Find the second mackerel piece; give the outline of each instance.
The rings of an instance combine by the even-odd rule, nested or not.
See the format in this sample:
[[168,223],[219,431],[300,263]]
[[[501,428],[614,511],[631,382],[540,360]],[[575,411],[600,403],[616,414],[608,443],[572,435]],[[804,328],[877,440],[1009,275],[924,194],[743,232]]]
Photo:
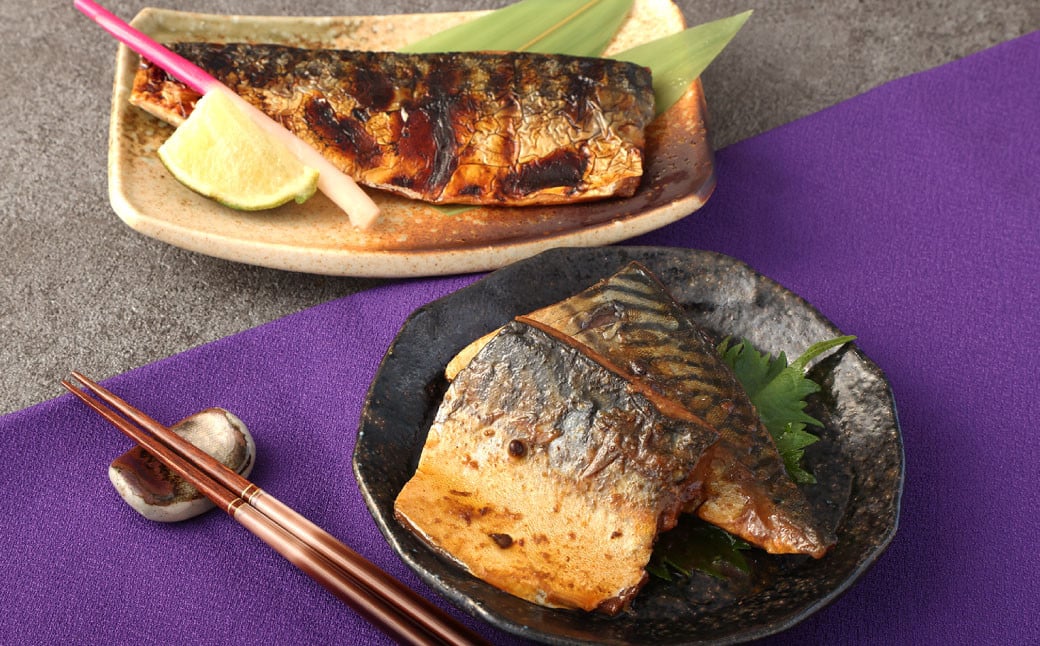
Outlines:
[[719,442],[708,451],[701,502],[690,506],[703,519],[772,553],[796,553],[822,557],[835,541],[834,536],[819,527],[801,490],[790,478],[774,442],[736,376],[723,361],[704,331],[693,323],[655,276],[638,263],[634,263],[573,297],[528,315],[536,320],[574,338],[623,367],[631,379],[645,383],[656,392],[679,403],[719,431]]

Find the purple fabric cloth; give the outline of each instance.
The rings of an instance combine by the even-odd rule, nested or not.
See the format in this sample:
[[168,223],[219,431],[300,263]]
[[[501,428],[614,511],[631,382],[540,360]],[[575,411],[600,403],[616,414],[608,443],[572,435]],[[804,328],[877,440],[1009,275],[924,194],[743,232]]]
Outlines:
[[[1040,639],[1040,570],[1036,538],[1040,533],[1040,443],[1038,398],[1040,306],[1040,33],[1035,33],[942,67],[890,83],[829,109],[719,152],[717,192],[701,212],[633,242],[711,249],[738,257],[805,297],[848,333],[890,376],[904,432],[907,477],[900,531],[878,564],[835,603],[768,643],[941,644],[1037,643]],[[106,464],[130,444],[68,394],[0,419],[3,558],[0,573],[0,641],[7,643],[120,643],[379,644],[386,639],[220,512],[174,526],[147,522],[121,502],[105,477]],[[168,424],[209,405],[237,411],[254,432],[261,456],[252,478],[385,569],[429,593],[385,545],[361,499],[351,472],[351,454],[363,399],[383,353],[410,310],[473,281],[472,276],[398,282],[316,307],[110,379],[108,386]],[[511,643],[513,638],[481,626],[496,643]]]

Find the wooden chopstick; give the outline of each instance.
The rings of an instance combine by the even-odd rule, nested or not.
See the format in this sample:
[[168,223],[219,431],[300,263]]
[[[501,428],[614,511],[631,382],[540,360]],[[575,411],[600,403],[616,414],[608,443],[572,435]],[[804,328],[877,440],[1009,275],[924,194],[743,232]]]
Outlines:
[[432,603],[272,496],[106,389],[80,373],[72,372],[71,377],[81,385],[63,379],[62,385],[172,470],[284,557],[333,593],[376,626],[401,643],[422,644],[483,644],[487,642]]

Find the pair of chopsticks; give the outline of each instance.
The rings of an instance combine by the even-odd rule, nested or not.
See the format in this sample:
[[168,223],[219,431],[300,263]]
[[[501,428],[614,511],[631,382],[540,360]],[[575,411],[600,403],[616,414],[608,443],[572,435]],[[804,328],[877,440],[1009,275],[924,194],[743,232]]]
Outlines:
[[95,382],[75,371],[61,384],[174,472],[192,485],[246,528],[380,629],[400,643],[419,644],[486,644],[484,640],[433,604],[252,483]]

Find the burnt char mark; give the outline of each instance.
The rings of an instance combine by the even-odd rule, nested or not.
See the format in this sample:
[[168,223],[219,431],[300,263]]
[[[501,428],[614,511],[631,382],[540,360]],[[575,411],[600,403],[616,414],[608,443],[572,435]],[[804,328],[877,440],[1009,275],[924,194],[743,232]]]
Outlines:
[[[617,61],[519,53],[451,53],[414,55],[401,53],[303,49],[263,44],[178,43],[170,46],[285,125],[355,169],[361,181],[377,186],[403,188],[399,193],[432,201],[459,201],[506,204],[579,196],[612,182],[620,195],[626,188],[594,164],[600,149],[567,139],[568,125],[583,131],[606,108],[605,117],[643,126],[642,112],[653,109],[649,70]],[[528,118],[547,123],[546,142],[564,132],[564,139],[553,141],[556,152],[518,166],[517,157],[531,135],[516,124]],[[134,91],[151,96],[150,101],[187,115],[192,105],[169,107],[173,100],[165,74],[153,67]]]
[[324,97],[313,95],[304,100],[304,118],[314,134],[327,145],[334,147],[349,157],[353,157],[359,165],[372,166],[379,164],[382,152],[378,145],[364,129],[363,124],[353,117],[337,115],[334,109]]
[[211,43],[176,43],[171,46],[174,51],[195,63],[216,78],[233,89],[240,87],[271,89],[286,85],[287,77],[294,68],[293,52],[290,50],[260,47],[265,53],[261,56],[250,56],[248,51],[254,47],[238,43],[233,43],[224,45]]
[[240,46],[228,47],[225,55],[230,55],[243,62],[238,65],[239,82],[253,88],[265,88],[272,91],[276,90],[286,85],[292,70],[297,63],[292,50],[278,50],[272,51],[263,56],[250,59],[242,56],[237,52]]
[[352,91],[358,104],[370,113],[384,111],[390,108],[395,96],[394,80],[380,65],[385,62],[370,53],[357,55],[358,59],[353,66],[354,80]]
[[600,105],[597,93],[598,79],[604,76],[604,63],[594,60],[581,60],[576,63],[570,73],[565,76],[565,88],[564,92],[565,104],[570,117],[576,123],[582,123],[588,118],[590,110]]
[[433,166],[429,181],[429,186],[433,194],[439,194],[441,189],[449,182],[457,167],[456,141],[452,113],[456,101],[452,96],[445,92],[438,90],[431,93],[431,101],[422,108],[428,117],[431,128],[431,134],[433,142]]
[[433,167],[437,160],[437,152],[430,149],[430,141],[434,127],[427,111],[409,104],[404,106],[408,116],[401,126],[400,136],[396,142],[397,158],[402,166],[390,181],[394,185],[409,188],[426,195],[436,195],[437,191],[431,194],[428,189],[432,184]]
[[520,197],[538,191],[555,187],[569,187],[574,190],[579,190],[586,169],[587,159],[575,151],[560,149],[545,157],[521,166],[514,172],[509,173],[503,180],[503,189],[507,195]]
[[[396,142],[396,151],[400,160],[409,167],[408,186],[424,195],[436,199],[444,190],[459,167],[459,146],[460,134],[456,131],[462,124],[471,122],[475,103],[469,92],[469,67],[459,54],[402,57],[400,63],[416,81],[411,98],[401,103],[408,117],[401,125],[399,137]],[[394,179],[394,184],[405,178],[401,176]]]
[[176,79],[160,67],[152,63],[143,57],[140,63],[139,70],[144,73],[139,73],[135,78],[135,91],[145,93],[151,95],[161,95],[166,84],[171,82],[176,83]]
[[[653,98],[653,86],[652,73],[650,69],[639,65],[631,65],[621,67],[628,85],[632,88],[633,93],[638,94],[648,93],[651,99]],[[651,104],[651,109],[649,113],[652,119],[653,110]]]
[[223,81],[229,77],[230,73],[236,70],[237,47],[230,45],[226,46],[204,43],[174,43],[169,46],[174,52],[186,58],[205,70],[215,77]]
[[455,128],[456,120],[456,113],[463,109],[464,98],[467,94],[469,84],[465,82],[465,66],[453,55],[441,63],[434,64],[430,70],[428,85],[429,99],[420,109],[428,118],[433,145],[433,166],[428,185],[434,194],[439,194],[441,189],[449,182],[457,167],[458,158]]
[[487,92],[492,96],[496,97],[505,96],[513,96],[515,93],[515,84],[518,76],[516,68],[518,57],[514,52],[503,56],[497,63],[493,65],[489,71],[488,80],[488,88]]

